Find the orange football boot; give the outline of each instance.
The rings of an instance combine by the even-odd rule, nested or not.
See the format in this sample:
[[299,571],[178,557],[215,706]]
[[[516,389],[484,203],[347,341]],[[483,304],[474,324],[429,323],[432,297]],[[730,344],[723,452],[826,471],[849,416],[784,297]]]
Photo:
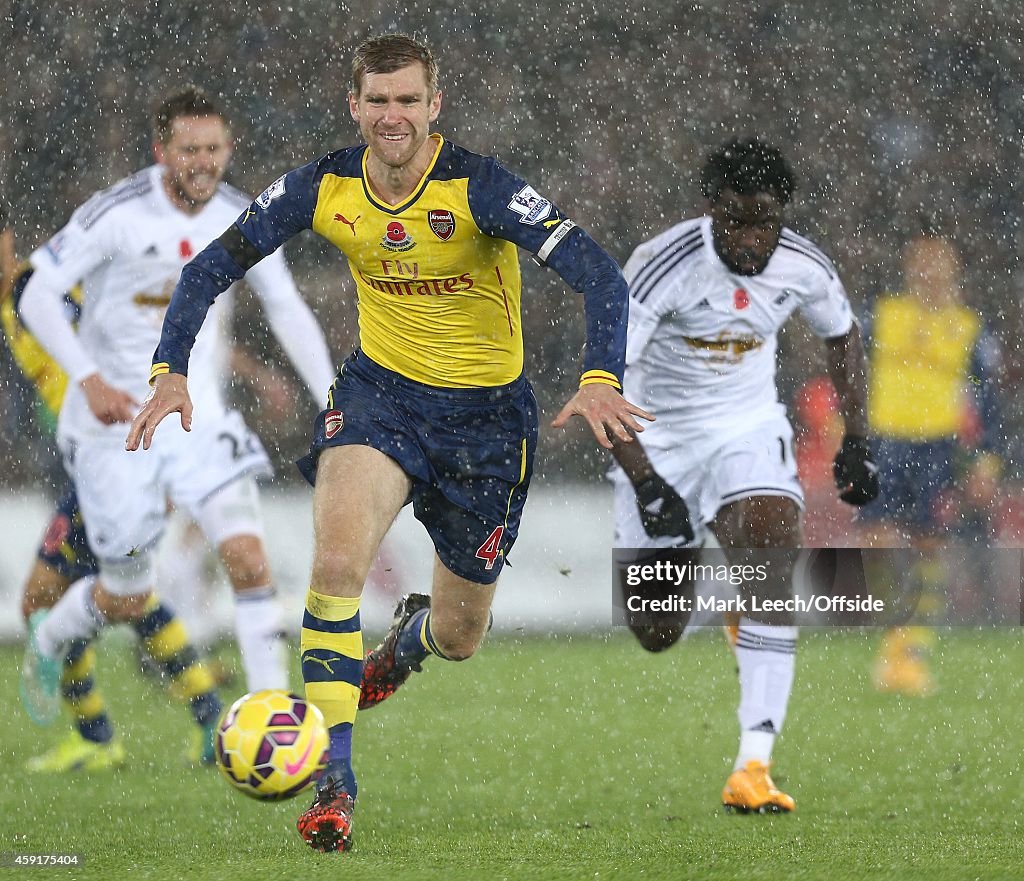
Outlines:
[[729,776],[722,793],[722,803],[727,811],[737,811],[741,813],[786,813],[795,811],[795,800],[777,788],[769,774],[769,765],[756,760],[749,760],[744,767],[735,771]]

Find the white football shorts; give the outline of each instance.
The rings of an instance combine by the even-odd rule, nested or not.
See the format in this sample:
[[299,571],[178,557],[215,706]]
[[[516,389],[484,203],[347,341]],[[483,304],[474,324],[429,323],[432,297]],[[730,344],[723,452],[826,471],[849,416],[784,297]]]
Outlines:
[[[776,416],[743,430],[689,440],[680,438],[678,447],[671,450],[648,449],[647,453],[656,472],[677,490],[688,506],[696,540],[688,546],[701,546],[704,542],[708,526],[722,507],[740,499],[757,496],[781,496],[792,498],[802,509],[804,502],[792,448],[793,430],[785,416]],[[651,538],[644,529],[639,514],[633,487],[620,468],[614,470],[615,547],[623,548],[660,548],[685,546],[681,538],[671,537]]]
[[[226,536],[240,534],[241,525],[211,521],[210,511],[203,511],[204,502],[244,477],[273,473],[264,446],[236,411],[226,411],[218,417],[195,422],[192,433],[180,430],[159,432],[150,451],[127,452],[123,447],[128,425],[123,432],[80,439],[61,438],[60,443],[66,469],[74,482],[90,548],[101,563],[148,552],[155,544],[165,528],[168,500],[196,520],[214,545]],[[225,517],[235,510],[251,524],[252,506],[214,505]]]

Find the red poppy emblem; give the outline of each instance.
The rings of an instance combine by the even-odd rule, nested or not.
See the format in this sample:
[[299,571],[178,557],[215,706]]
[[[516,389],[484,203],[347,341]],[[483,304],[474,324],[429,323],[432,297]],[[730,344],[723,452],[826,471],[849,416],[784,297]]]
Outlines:
[[415,241],[409,234],[402,223],[395,219],[387,224],[385,233],[381,240],[381,244],[386,250],[393,251],[407,251],[415,246]]
[[737,310],[743,310],[749,307],[750,303],[749,293],[744,288],[737,288],[734,292],[734,305]]

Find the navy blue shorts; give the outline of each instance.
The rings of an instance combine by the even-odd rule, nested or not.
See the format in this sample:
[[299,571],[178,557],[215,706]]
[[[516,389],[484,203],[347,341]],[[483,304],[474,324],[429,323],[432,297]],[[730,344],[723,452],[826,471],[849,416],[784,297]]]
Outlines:
[[914,442],[880,438],[873,441],[878,463],[881,493],[878,499],[862,509],[862,516],[870,520],[891,520],[903,526],[925,529],[936,527],[936,513],[941,496],[954,482],[953,462],[957,443],[952,439],[924,442]]
[[59,501],[55,512],[45,532],[37,553],[38,559],[71,581],[98,573],[98,563],[87,543],[83,521],[75,491],[72,487]]
[[396,461],[413,482],[410,497],[416,518],[426,527],[441,562],[457,576],[486,585],[496,580],[516,538],[532,472],[538,432],[537,406],[532,387],[524,376],[505,386],[476,389],[448,389],[424,385],[386,369],[358,351],[345,361],[332,387],[330,401],[333,407],[317,416],[310,454],[297,463],[308,482],[315,483],[319,454],[329,446],[362,445],[379,450]]

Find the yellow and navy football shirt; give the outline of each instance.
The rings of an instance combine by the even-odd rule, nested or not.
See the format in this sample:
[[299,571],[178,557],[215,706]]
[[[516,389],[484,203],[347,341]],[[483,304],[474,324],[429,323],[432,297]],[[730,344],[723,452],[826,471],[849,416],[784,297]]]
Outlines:
[[917,442],[936,440],[956,435],[961,427],[965,393],[969,384],[969,376],[983,374],[976,353],[984,329],[980,317],[966,306],[957,303],[939,307],[926,305],[911,295],[890,295],[879,298],[871,324],[872,350],[869,420],[872,430],[887,437]]
[[[43,409],[43,417],[54,423],[60,410],[67,387],[67,375],[60,366],[27,330],[20,321],[17,312],[20,297],[33,271],[29,263],[23,263],[14,275],[11,295],[0,304],[0,319],[13,359],[27,380],[34,386]],[[66,307],[73,320],[77,320],[82,298],[81,288],[77,286],[65,296]]]
[[627,299],[625,283],[615,262],[558,208],[494,159],[469,152],[434,135],[436,155],[411,194],[401,204],[389,205],[377,198],[368,185],[365,144],[329,154],[276,180],[252,204],[229,231],[186,266],[167,313],[161,342],[154,359],[154,376],[164,372],[185,373],[191,346],[214,297],[253,265],[302,230],[311,229],[332,243],[344,256],[358,289],[360,349],[375,362],[412,380],[441,388],[493,387],[514,381],[523,371],[520,273],[517,246],[531,252],[540,263],[551,266],[576,290],[583,293],[587,325],[583,382],[604,382],[619,388],[624,364]]

